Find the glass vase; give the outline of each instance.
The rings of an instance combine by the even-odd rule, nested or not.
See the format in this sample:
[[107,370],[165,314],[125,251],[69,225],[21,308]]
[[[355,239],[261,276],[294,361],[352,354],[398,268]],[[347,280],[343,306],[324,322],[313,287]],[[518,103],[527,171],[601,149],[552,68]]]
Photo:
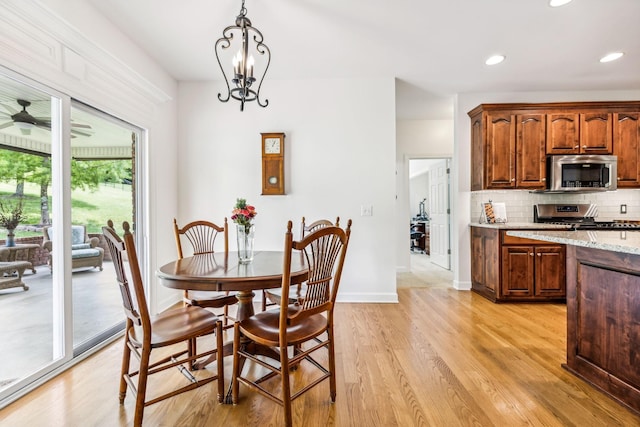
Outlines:
[[236,226],[237,232],[237,240],[238,256],[240,264],[246,264],[250,263],[253,259],[254,241],[255,230],[255,226],[253,225],[246,226],[237,224]]
[[11,247],[15,246],[15,242],[14,237],[15,239],[14,229],[7,229],[7,234],[6,239],[5,246],[10,247]]

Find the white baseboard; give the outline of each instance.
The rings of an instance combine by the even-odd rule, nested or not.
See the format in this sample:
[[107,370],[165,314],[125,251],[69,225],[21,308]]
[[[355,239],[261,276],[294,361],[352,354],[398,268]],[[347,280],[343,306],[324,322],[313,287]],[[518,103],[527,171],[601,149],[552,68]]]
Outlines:
[[453,288],[457,290],[466,291],[470,291],[471,289],[471,282],[469,281],[458,281],[454,280],[453,283]]

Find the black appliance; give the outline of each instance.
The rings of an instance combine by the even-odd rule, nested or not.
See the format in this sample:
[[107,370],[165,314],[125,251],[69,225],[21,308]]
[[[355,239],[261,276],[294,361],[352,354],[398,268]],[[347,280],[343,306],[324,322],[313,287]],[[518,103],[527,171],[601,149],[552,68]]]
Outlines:
[[595,221],[598,214],[596,204],[538,204],[533,206],[534,222],[538,223],[569,225],[572,230],[592,230],[596,229],[609,230],[640,230],[640,221],[627,221],[623,220],[605,221]]

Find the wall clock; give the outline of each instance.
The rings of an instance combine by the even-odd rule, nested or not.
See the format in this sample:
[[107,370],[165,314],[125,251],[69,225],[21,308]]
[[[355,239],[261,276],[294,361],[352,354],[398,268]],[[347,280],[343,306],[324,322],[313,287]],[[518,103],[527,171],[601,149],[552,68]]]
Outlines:
[[262,137],[262,195],[285,195],[284,165],[284,145],[285,133],[261,133]]

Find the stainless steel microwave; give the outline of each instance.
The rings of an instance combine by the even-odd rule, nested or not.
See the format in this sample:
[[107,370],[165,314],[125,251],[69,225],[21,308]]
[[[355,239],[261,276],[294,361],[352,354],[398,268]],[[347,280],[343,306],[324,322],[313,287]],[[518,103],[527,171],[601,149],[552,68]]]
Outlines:
[[556,155],[548,157],[547,181],[549,186],[548,191],[562,192],[577,191],[608,191],[617,189],[617,157],[609,155]]

